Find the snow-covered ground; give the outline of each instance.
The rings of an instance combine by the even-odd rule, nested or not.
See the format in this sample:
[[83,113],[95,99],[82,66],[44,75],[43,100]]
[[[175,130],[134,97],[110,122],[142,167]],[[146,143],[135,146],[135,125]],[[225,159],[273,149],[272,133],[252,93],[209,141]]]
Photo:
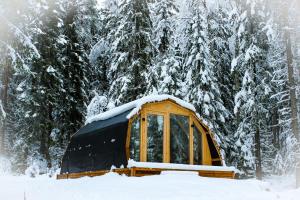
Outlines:
[[193,173],[183,172],[168,172],[161,175],[144,177],[139,178],[122,176],[112,173],[103,176],[91,178],[87,177],[79,179],[69,180],[58,180],[44,176],[33,178],[25,176],[0,175],[0,200],[69,200],[108,200],[145,200],[149,199],[162,200],[170,199],[175,200],[199,200],[203,199],[208,200],[215,200],[219,199],[226,200],[276,200],[280,199],[287,200],[300,200],[300,190],[293,189],[294,184],[292,177],[272,177],[263,182],[255,180],[235,180],[208,178],[200,177]]

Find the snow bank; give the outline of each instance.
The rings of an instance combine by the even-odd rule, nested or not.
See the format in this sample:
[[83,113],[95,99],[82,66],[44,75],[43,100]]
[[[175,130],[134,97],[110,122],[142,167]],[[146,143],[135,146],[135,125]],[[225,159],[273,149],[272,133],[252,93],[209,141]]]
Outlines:
[[108,111],[92,117],[87,119],[85,124],[88,124],[96,121],[105,120],[130,110],[132,110],[127,116],[128,120],[130,118],[139,112],[142,106],[147,103],[164,101],[165,100],[169,99],[174,101],[181,106],[186,108],[195,112],[196,111],[195,107],[191,104],[173,96],[169,95],[150,95],[136,100],[123,105],[112,109]]
[[215,171],[232,171],[237,172],[236,168],[234,167],[216,166],[197,165],[180,164],[162,163],[141,162],[137,162],[133,160],[129,160],[128,163],[127,167],[130,168],[134,167],[149,168],[154,168],[172,169],[191,170],[196,170]]
[[[22,199],[33,200],[91,200],[145,200],[149,199],[158,200],[168,200],[166,199],[177,200],[235,200],[298,200],[300,195],[300,189],[296,190],[291,187],[280,191],[275,188],[271,183],[253,180],[240,180],[220,179],[200,177],[195,174],[183,172],[169,172],[162,175],[143,177],[131,177],[121,176],[115,173],[109,173],[100,177],[63,180],[58,180],[44,176],[35,178],[31,178],[24,176],[19,177],[9,176],[0,176],[0,200],[18,200]],[[272,183],[276,185],[276,181]]]

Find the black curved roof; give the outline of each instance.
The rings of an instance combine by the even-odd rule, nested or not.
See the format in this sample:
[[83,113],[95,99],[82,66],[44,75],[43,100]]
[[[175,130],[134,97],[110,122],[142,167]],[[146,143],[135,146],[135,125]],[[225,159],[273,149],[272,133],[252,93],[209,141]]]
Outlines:
[[91,136],[100,132],[101,132],[101,130],[106,128],[109,127],[115,126],[115,125],[129,121],[129,119],[127,119],[127,115],[131,112],[132,109],[128,110],[111,118],[104,120],[95,121],[84,126],[76,132],[73,136],[73,138],[77,138],[85,136]]

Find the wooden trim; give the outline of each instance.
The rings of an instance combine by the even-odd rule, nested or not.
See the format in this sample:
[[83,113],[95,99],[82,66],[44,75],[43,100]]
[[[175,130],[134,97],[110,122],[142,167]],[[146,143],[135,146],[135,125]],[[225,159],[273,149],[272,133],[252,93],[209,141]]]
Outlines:
[[127,134],[126,139],[126,143],[125,145],[126,157],[128,161],[130,158],[130,147],[131,133],[131,129],[132,123],[135,119],[136,118],[131,118],[128,122]]
[[163,149],[164,147],[164,163],[170,163],[170,113],[167,113],[166,116],[166,128],[165,141]]
[[209,177],[220,178],[225,178],[234,179],[235,177],[235,172],[233,171],[220,171],[200,170],[193,170],[175,169],[155,168],[142,168],[134,167],[132,168],[116,169],[109,171],[111,170],[102,170],[87,172],[64,174],[57,175],[57,180],[64,179],[73,179],[87,176],[90,177],[100,176],[110,172],[114,172],[120,174],[124,174],[128,176],[134,176],[138,177],[152,175],[158,175],[163,171],[180,171],[193,172],[197,172],[199,176]]
[[145,110],[142,109],[141,112],[141,134],[140,132],[141,136],[140,149],[140,161],[142,162],[146,162],[147,152],[146,145],[147,147],[146,138],[146,115]]
[[193,126],[192,128],[193,123],[192,116],[189,116],[189,162],[192,166],[193,164],[194,159],[194,155],[193,146],[194,146],[193,142],[194,138],[193,133]]

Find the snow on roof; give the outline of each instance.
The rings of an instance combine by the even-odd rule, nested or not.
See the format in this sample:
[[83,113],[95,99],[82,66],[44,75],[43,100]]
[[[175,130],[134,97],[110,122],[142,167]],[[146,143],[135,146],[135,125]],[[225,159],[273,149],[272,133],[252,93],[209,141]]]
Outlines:
[[181,106],[193,111],[196,112],[196,111],[195,107],[191,104],[173,96],[169,95],[150,95],[125,104],[118,107],[116,107],[112,109],[89,118],[86,120],[85,124],[88,124],[97,121],[105,120],[113,117],[132,109],[132,111],[127,115],[127,119],[129,119],[133,116],[138,113],[144,104],[154,102],[158,102],[166,100],[172,100],[174,101]]

